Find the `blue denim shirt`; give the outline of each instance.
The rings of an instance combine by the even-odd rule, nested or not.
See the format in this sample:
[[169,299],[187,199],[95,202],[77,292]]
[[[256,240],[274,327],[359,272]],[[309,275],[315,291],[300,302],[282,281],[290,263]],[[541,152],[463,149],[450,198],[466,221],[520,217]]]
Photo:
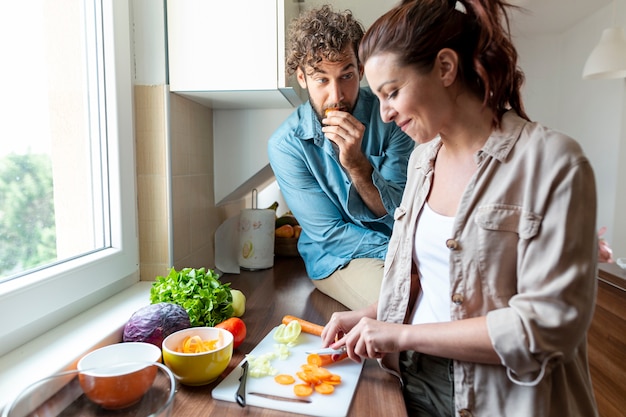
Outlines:
[[268,143],[269,160],[277,181],[287,205],[302,226],[302,232],[298,244],[298,249],[304,260],[308,275],[313,279],[323,279],[356,258],[375,258],[384,259],[394,222],[393,214],[401,199],[406,180],[407,164],[415,143],[393,123],[385,124],[380,117],[378,100],[368,88],[362,88],[352,115],[366,126],[361,148],[373,167],[372,180],[379,192],[387,212],[383,217],[377,217],[369,210],[357,192],[349,177],[340,164],[337,152],[321,130],[322,126],[309,102],[300,105],[274,133]]

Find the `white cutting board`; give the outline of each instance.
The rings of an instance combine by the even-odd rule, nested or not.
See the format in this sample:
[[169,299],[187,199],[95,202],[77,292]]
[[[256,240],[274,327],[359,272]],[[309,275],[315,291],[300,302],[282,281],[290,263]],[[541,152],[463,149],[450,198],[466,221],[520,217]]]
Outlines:
[[[257,392],[294,398],[293,385],[281,385],[275,382],[272,375],[256,379],[248,375],[246,387],[246,405],[255,406],[295,413],[323,417],[346,417],[362,370],[363,363],[359,364],[349,359],[345,359],[326,367],[332,372],[340,375],[342,379],[341,384],[335,386],[335,391],[329,395],[324,395],[314,392],[311,396],[307,397],[312,403],[303,403],[289,402],[265,398],[248,394],[252,392]],[[289,348],[291,353],[287,359],[283,360],[277,358],[272,361],[272,365],[279,373],[286,373],[295,377],[297,383],[301,382],[295,374],[306,361],[307,355],[305,351],[321,349],[321,338],[312,334],[301,333],[298,340],[298,344]],[[244,359],[220,384],[213,389],[212,394],[213,399],[235,402],[235,394],[238,388]],[[274,328],[253,350],[250,354],[256,357],[274,351],[276,343],[273,339]]]

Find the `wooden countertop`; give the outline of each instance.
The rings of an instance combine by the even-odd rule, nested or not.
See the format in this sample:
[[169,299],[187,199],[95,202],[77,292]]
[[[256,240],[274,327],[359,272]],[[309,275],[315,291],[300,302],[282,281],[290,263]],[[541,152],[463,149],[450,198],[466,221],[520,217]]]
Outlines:
[[599,263],[598,266],[598,276],[599,280],[618,288],[622,290],[622,291],[626,291],[626,271],[614,263]]
[[[215,400],[211,397],[211,392],[236,366],[263,338],[272,329],[280,323],[284,315],[291,314],[316,323],[325,324],[333,312],[347,310],[344,306],[316,290],[306,274],[302,259],[298,257],[276,257],[274,268],[258,271],[244,271],[240,274],[224,274],[220,280],[225,283],[231,282],[231,288],[240,290],[247,296],[246,311],[242,318],[247,326],[247,338],[233,354],[233,360],[222,376],[211,384],[200,387],[179,386],[172,415],[179,417],[189,417],[215,415],[239,415],[269,417],[286,417],[292,414],[279,411],[249,406],[243,409],[235,403]],[[407,414],[398,380],[381,369],[376,361],[368,360],[365,364],[348,416],[383,415],[387,417],[407,416]]]

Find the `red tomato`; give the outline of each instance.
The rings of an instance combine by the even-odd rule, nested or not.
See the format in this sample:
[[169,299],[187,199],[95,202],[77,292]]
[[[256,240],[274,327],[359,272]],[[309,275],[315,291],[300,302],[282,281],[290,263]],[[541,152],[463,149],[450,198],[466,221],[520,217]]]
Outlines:
[[236,317],[232,317],[216,325],[215,327],[224,329],[228,331],[233,335],[234,341],[233,345],[233,349],[236,349],[244,340],[246,336],[246,328],[245,323],[241,319]]

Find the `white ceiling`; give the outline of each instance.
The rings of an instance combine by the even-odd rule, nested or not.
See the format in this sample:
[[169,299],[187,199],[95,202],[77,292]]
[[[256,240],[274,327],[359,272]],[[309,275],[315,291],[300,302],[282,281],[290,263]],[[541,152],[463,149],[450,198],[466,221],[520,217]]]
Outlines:
[[[527,8],[527,13],[514,13],[512,23],[513,29],[516,33],[531,34],[540,34],[561,33],[585,17],[590,15],[611,2],[613,0],[510,0],[511,3]],[[346,9],[351,9],[367,28],[378,17],[397,4],[400,0],[305,0],[301,1],[304,8],[317,7],[330,2],[335,9],[341,10]],[[610,22],[606,22],[608,27]]]

